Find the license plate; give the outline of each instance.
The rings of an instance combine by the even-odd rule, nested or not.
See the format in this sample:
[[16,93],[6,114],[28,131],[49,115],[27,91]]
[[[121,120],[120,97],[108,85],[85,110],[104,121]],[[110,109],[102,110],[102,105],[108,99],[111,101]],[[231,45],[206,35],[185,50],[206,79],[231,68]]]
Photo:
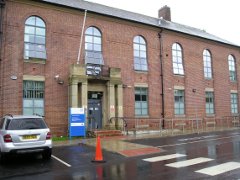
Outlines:
[[35,135],[24,135],[23,138],[24,140],[33,139],[37,139],[37,136]]

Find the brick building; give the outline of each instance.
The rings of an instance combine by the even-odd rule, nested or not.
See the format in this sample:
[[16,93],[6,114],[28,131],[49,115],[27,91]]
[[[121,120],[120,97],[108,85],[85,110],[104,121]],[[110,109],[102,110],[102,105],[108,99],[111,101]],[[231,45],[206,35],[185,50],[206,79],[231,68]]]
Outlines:
[[172,22],[169,8],[165,6],[159,10],[159,17],[155,18],[80,0],[44,0],[40,1],[22,0],[1,0],[1,52],[0,73],[1,116],[7,113],[20,114],[41,114],[45,116],[47,122],[55,135],[66,135],[68,130],[68,108],[73,107],[85,107],[88,117],[95,117],[91,121],[87,121],[88,127],[101,129],[107,127],[110,117],[125,117],[130,120],[148,121],[150,125],[152,120],[163,118],[181,118],[200,117],[198,118],[232,116],[239,114],[239,101],[238,94],[240,74],[239,64],[240,54],[239,46],[201,30]]

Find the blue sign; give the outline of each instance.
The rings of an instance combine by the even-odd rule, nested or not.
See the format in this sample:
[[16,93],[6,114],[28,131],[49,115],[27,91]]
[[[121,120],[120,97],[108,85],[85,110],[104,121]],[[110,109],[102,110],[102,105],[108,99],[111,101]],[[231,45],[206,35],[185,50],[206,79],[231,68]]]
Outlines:
[[70,134],[69,135],[71,139],[71,136],[85,136],[86,131],[85,124],[85,119],[84,108],[70,108],[69,126],[69,132]]

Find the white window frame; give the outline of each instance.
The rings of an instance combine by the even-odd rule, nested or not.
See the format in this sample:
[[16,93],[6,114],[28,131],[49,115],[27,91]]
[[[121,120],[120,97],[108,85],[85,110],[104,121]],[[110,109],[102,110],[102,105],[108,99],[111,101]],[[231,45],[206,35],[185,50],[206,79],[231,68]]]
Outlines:
[[185,90],[183,89],[174,89],[174,114],[177,115],[184,115],[185,113]]
[[212,59],[211,54],[209,50],[205,49],[203,52],[203,56],[204,70],[204,75],[205,79],[212,79]]
[[46,52],[46,27],[45,23],[40,17],[34,16],[30,16],[25,22],[24,41],[24,59],[28,60],[29,59],[33,58],[34,59],[40,59],[45,60],[47,59]]
[[38,81],[24,80],[23,83],[23,114],[26,115],[31,115],[38,114],[43,116],[44,114],[44,93],[45,95],[44,89],[45,85],[44,81]]
[[[148,116],[148,108],[149,104],[148,101],[148,88],[146,87],[135,87],[135,116]],[[136,99],[136,96],[139,96],[139,100]],[[143,96],[147,96],[144,98],[143,97]],[[143,100],[143,99],[147,98],[145,99],[147,100]],[[138,94],[136,93],[139,92]]]
[[234,57],[232,56],[234,55],[229,55],[228,58],[229,72],[230,81],[235,82],[236,82],[237,78],[236,80],[236,62]]
[[238,93],[231,93],[230,97],[231,95],[231,113],[234,114],[238,114]]
[[138,71],[148,71],[147,54],[147,49],[146,40],[141,36],[135,36],[133,42],[133,47],[134,53],[133,51],[134,57],[134,69]]
[[[214,115],[215,111],[214,95],[214,92],[212,91],[205,91],[205,104],[206,102],[205,106],[205,110],[207,115]],[[211,102],[208,102],[209,101]]]

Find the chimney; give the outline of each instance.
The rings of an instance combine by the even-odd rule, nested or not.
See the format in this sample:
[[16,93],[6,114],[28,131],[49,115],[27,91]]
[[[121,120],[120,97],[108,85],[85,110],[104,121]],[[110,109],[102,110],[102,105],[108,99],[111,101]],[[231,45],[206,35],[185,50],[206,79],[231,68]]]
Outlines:
[[170,7],[169,7],[166,5],[164,6],[160,9],[159,8],[158,14],[158,18],[163,18],[164,20],[171,21],[171,14]]

